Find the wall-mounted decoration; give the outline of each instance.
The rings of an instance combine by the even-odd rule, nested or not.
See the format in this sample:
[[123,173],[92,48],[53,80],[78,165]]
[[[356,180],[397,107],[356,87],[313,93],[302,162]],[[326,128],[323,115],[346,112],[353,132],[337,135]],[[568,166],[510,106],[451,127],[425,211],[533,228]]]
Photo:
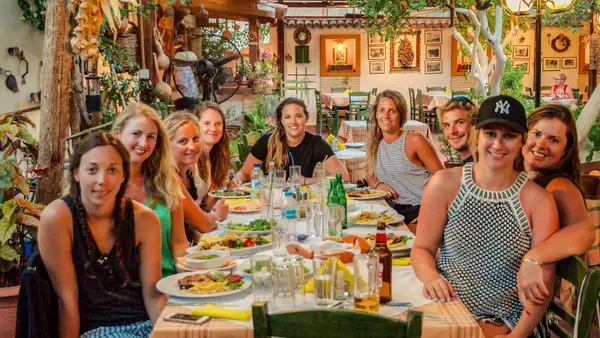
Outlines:
[[420,31],[417,31],[412,34],[406,34],[395,39],[390,39],[390,71],[420,71]]
[[440,60],[425,60],[425,74],[442,74],[442,61]]
[[433,60],[441,59],[441,45],[430,45],[425,47],[425,58],[428,59],[435,59]]
[[385,40],[384,35],[378,34],[379,33],[375,33],[371,34],[368,34],[368,44],[371,45],[383,45],[385,44]]
[[523,74],[529,74],[530,72],[530,61],[528,60],[514,60],[513,62],[513,66],[516,68],[522,66],[523,66]]
[[309,63],[310,62],[309,57],[309,46],[295,46],[295,62],[299,64],[305,63]]
[[369,73],[372,74],[385,74],[385,61],[369,61]]
[[294,32],[294,41],[299,45],[305,45],[309,43],[311,39],[311,34],[309,30],[304,26],[299,26]]
[[559,33],[553,40],[552,38],[551,46],[553,50],[559,53],[565,52],[565,51],[569,49],[571,42],[569,38],[562,33]]
[[513,52],[513,59],[529,59],[530,55],[530,46],[526,45],[514,45],[512,50]]
[[553,71],[560,70],[560,58],[558,57],[547,57],[542,59],[542,70],[545,71]]
[[561,59],[562,63],[562,69],[573,69],[577,68],[577,61],[576,57],[564,57]]
[[433,31],[425,31],[425,44],[441,44],[442,42],[442,31],[440,30],[435,30]]
[[368,59],[371,60],[385,60],[386,58],[386,49],[384,45],[380,46],[369,46],[368,53]]
[[337,48],[333,48],[333,63],[336,64],[340,64],[345,65],[347,62],[347,48],[345,47],[335,47]]

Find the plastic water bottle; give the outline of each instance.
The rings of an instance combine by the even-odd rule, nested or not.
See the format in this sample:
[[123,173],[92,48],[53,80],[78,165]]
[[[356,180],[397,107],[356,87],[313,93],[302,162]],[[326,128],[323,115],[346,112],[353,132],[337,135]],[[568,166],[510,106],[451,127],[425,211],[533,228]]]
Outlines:
[[282,204],[282,225],[287,228],[287,232],[291,241],[297,241],[297,214],[296,201],[294,198],[293,193],[288,191],[289,192],[285,192],[284,197]]
[[262,187],[262,183],[263,173],[261,169],[260,168],[260,164],[254,164],[254,167],[251,173],[251,179],[252,199],[256,199],[258,194]]

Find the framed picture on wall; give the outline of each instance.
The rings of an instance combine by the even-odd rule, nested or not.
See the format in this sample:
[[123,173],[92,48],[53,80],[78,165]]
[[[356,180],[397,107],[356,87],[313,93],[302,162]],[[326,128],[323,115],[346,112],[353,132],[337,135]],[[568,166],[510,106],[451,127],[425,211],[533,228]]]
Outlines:
[[411,72],[415,71],[419,72],[421,63],[421,50],[420,45],[421,35],[421,31],[417,31],[411,34],[407,33],[399,36],[394,39],[390,39],[390,63],[389,67],[391,72],[398,71]]
[[385,60],[386,58],[386,50],[385,45],[380,45],[382,46],[369,46],[368,51],[368,59],[371,60]]
[[442,74],[442,62],[440,59],[439,61],[435,60],[425,60],[425,74]]
[[558,57],[545,57],[547,58],[542,58],[542,70],[545,71],[553,71],[560,70],[560,58]]
[[562,68],[565,69],[573,69],[577,68],[577,59],[574,57],[563,57],[562,60]]
[[338,48],[333,48],[333,63],[336,64],[344,64],[344,66],[347,62],[347,49],[346,47]]
[[529,59],[530,55],[530,46],[524,45],[514,45],[512,50],[513,52],[513,59]]
[[385,61],[369,61],[369,73],[372,74],[384,74],[385,72]]
[[425,54],[425,58],[428,59],[441,59],[441,45],[427,45],[426,47]]
[[384,45],[385,43],[384,35],[378,34],[379,33],[374,33],[372,34],[368,34],[368,44],[371,45]]
[[530,72],[530,60],[514,60],[513,65],[516,68],[522,66],[523,66],[523,74],[529,74]]
[[440,30],[435,30],[433,31],[425,31],[425,44],[441,44],[442,42],[442,31]]

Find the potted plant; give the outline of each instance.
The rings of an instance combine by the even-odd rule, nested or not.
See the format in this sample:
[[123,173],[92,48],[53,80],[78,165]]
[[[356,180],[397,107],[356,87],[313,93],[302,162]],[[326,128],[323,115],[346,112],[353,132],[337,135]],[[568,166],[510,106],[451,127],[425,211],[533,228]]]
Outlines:
[[438,140],[440,144],[440,152],[448,159],[444,163],[445,168],[450,168],[462,165],[462,161],[459,154],[456,150],[451,147],[446,138],[442,135],[438,135]]
[[0,201],[1,205],[0,216],[0,316],[5,322],[0,327],[0,337],[15,336],[16,310],[17,299],[21,276],[26,266],[27,259],[36,241],[36,236],[39,219],[43,206],[31,203],[32,190],[28,179],[23,172],[23,168],[35,175],[39,170],[29,170],[37,160],[38,146],[37,142],[27,130],[27,125],[35,127],[32,121],[28,119],[25,115],[16,114],[0,116]]
[[283,76],[279,73],[277,64],[275,58],[270,57],[268,54],[263,54],[260,61],[256,62],[253,66],[249,74],[248,79],[250,81],[249,86],[252,90],[253,94],[260,95],[271,94],[275,86],[275,82],[279,82]]

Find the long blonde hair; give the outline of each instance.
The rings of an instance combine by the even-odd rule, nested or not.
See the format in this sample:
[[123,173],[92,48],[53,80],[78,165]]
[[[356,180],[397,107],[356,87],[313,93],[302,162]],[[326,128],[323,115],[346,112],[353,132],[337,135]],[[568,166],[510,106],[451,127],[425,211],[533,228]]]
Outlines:
[[208,156],[202,152],[199,160],[198,167],[199,175],[205,182],[208,178],[208,169],[206,166],[207,161],[210,161],[211,171],[211,178],[212,182],[216,187],[220,187],[224,186],[228,174],[230,157],[229,148],[229,136],[226,129],[226,119],[224,113],[218,104],[210,101],[204,101],[199,104],[195,110],[195,114],[198,120],[199,121],[204,113],[210,109],[218,112],[221,118],[223,127],[221,139],[212,147]]
[[173,142],[173,138],[179,128],[184,126],[188,124],[194,124],[199,130],[199,122],[196,116],[186,111],[179,111],[168,115],[166,119],[163,122],[170,141]]
[[169,139],[164,126],[157,112],[148,105],[140,103],[132,103],[125,108],[117,117],[114,122],[112,130],[116,135],[121,134],[130,120],[136,117],[141,117],[149,119],[156,125],[158,133],[156,146],[149,158],[142,163],[142,170],[144,190],[150,196],[152,203],[161,202],[169,209],[173,209],[179,205],[179,199],[183,196],[179,184],[174,160],[170,150]]
[[384,90],[376,96],[375,102],[371,109],[370,125],[367,144],[367,174],[374,174],[376,168],[378,148],[383,137],[383,133],[377,122],[377,116],[376,116],[379,104],[382,98],[388,98],[394,101],[398,109],[400,116],[400,128],[403,126],[407,119],[407,113],[408,109],[407,102],[403,95],[397,91],[391,90]]
[[287,105],[294,104],[302,108],[305,116],[308,120],[309,114],[306,105],[301,99],[290,97],[281,102],[276,109],[276,127],[275,129],[269,138],[267,149],[267,156],[265,162],[265,169],[270,162],[275,162],[275,167],[280,169],[285,168],[289,161],[289,148],[287,141],[286,133],[282,122],[283,110]]

